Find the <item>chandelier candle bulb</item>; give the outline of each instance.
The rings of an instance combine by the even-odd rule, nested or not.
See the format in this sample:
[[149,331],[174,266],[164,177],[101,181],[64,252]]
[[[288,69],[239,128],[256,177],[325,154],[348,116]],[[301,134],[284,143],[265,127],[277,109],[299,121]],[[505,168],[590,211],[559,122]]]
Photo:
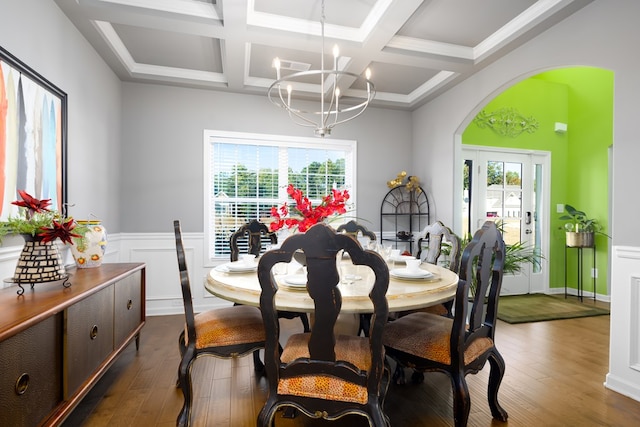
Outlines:
[[280,78],[280,61],[278,57],[277,56],[274,60],[274,61],[273,65],[276,70],[277,79],[279,80]]

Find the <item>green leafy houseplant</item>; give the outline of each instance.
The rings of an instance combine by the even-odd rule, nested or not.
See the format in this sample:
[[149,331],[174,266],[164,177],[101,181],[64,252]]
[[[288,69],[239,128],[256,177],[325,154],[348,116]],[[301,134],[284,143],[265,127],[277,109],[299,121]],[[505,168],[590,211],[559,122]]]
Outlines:
[[52,241],[58,238],[63,242],[72,243],[71,237],[81,237],[78,233],[81,229],[76,229],[76,224],[72,217],[63,218],[59,212],[49,209],[50,199],[38,200],[27,193],[23,190],[18,190],[21,200],[11,202],[20,208],[18,215],[9,217],[4,221],[0,221],[0,243],[6,235],[13,234],[18,234],[46,242]]
[[602,228],[597,219],[589,218],[588,217],[585,212],[578,210],[569,204],[565,204],[565,214],[558,219],[568,221],[565,225],[565,230],[569,232],[600,232]]
[[[505,259],[503,269],[503,274],[517,274],[521,272],[525,264],[530,264],[534,266],[539,266],[541,258],[545,258],[540,254],[535,252],[534,247],[518,241],[517,243],[505,245]],[[461,239],[460,246],[460,250],[464,251],[465,247],[469,244],[472,238],[472,234],[469,233]],[[442,248],[441,253],[448,256],[450,253],[451,247],[448,243],[444,242]],[[504,222],[499,220],[497,224],[499,230],[504,234]],[[475,295],[474,281],[472,280],[470,284],[470,294]]]

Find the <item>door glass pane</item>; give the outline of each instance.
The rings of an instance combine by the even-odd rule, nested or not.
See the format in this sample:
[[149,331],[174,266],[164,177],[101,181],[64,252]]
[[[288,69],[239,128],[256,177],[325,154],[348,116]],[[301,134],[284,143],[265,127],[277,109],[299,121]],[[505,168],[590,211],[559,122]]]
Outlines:
[[463,167],[463,185],[462,218],[462,233],[461,237],[465,237],[470,233],[471,223],[471,208],[472,186],[470,171],[473,170],[473,160],[465,160]]
[[502,223],[503,238],[506,244],[511,245],[521,241],[522,191],[522,175],[523,167],[522,163],[510,162],[487,161],[487,184],[486,217]]
[[537,262],[533,263],[533,272],[537,273],[541,272],[541,229],[541,222],[540,211],[542,192],[538,190],[542,188],[542,181],[543,173],[542,164],[535,164],[533,168],[533,196],[532,207],[533,211],[532,226],[531,228],[533,235],[531,240],[533,244],[533,252],[536,257]]

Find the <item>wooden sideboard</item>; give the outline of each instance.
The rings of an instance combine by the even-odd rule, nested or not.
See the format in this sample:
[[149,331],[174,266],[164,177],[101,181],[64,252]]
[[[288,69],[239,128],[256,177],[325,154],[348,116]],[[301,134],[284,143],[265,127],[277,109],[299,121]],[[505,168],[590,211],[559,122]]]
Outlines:
[[25,294],[18,297],[15,286],[0,290],[0,426],[53,426],[61,424],[67,416],[111,365],[119,354],[134,340],[138,349],[140,331],[145,322],[145,263],[116,263],[89,269],[73,269],[69,271],[71,287],[66,288],[59,282],[35,284],[33,289],[25,288]]

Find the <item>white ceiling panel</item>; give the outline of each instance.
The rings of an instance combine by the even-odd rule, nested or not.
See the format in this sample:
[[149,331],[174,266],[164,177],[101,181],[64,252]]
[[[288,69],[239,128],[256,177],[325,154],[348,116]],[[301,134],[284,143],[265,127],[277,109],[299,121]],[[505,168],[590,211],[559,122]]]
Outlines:
[[[321,0],[54,0],[73,23],[123,81],[163,83],[188,87],[266,95],[268,87],[276,79],[272,63],[275,56],[296,66],[310,65],[313,70],[320,67],[321,47]],[[586,5],[593,0],[325,0],[325,61],[330,65],[334,62],[329,56],[334,43],[341,49],[341,69],[361,76],[369,66],[377,93],[372,105],[413,110]],[[299,92],[299,96],[306,97],[317,88]]]

